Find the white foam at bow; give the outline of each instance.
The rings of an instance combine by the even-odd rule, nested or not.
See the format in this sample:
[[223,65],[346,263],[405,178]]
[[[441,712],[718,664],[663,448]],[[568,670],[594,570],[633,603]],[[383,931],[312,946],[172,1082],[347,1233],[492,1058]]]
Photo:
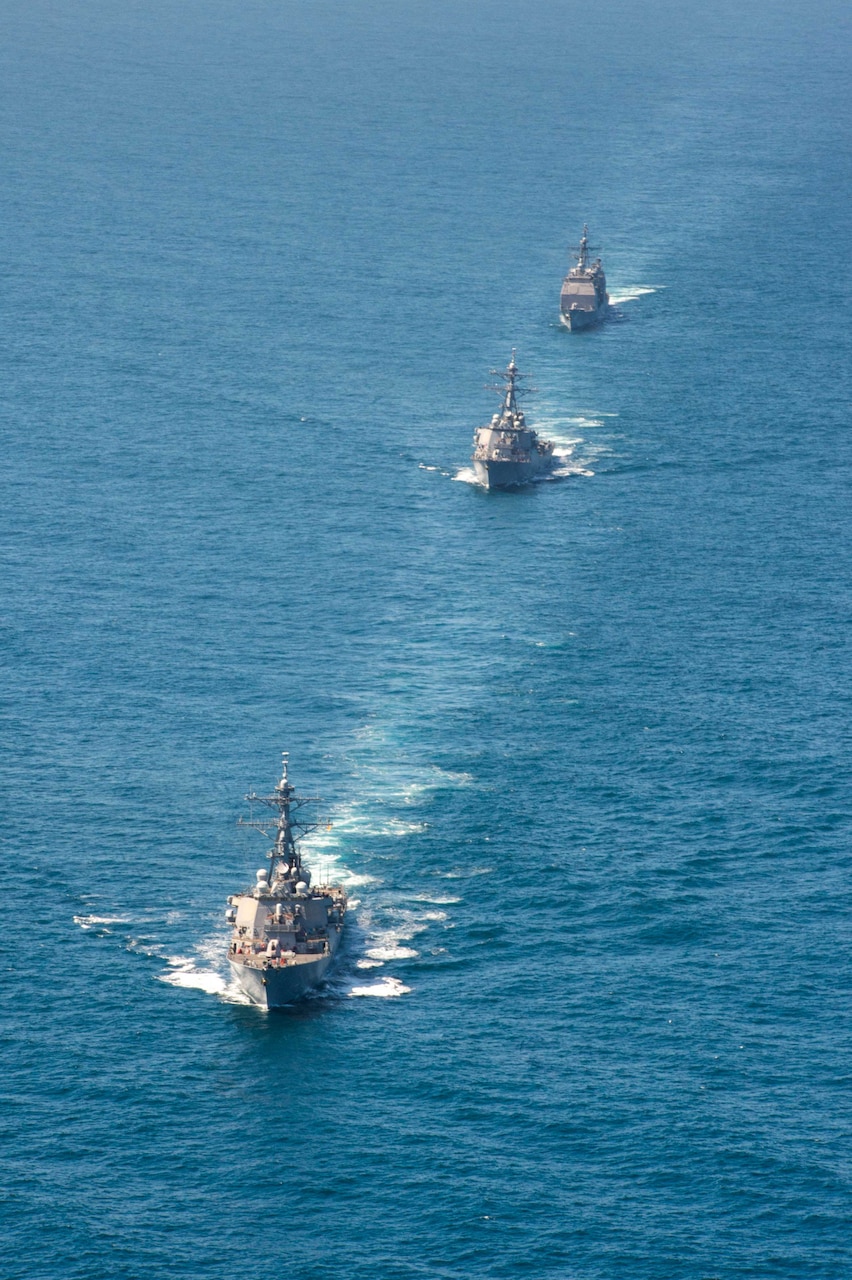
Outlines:
[[200,990],[210,995],[223,995],[227,989],[228,983],[222,975],[212,970],[205,970],[197,969],[190,961],[182,967],[158,976],[158,980],[177,987]]

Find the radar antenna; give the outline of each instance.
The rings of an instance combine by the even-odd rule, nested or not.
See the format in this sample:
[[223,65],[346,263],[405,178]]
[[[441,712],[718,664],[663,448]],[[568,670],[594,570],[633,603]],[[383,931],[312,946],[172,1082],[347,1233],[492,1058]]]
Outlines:
[[519,371],[515,361],[516,349],[513,348],[510,361],[505,371],[494,369],[490,370],[491,376],[501,381],[487,384],[487,389],[497,392],[503,401],[502,410],[503,414],[510,414],[519,412],[517,400],[535,391],[535,387],[522,387],[517,384],[527,376]]
[[[275,875],[276,867],[282,868],[284,876],[292,876],[298,880],[302,867],[301,853],[297,840],[328,823],[321,820],[307,822],[293,816],[305,805],[320,802],[320,797],[298,796],[288,777],[289,752],[282,752],[282,776],[271,795],[259,795],[253,792],[245,797],[251,807],[251,817],[247,819],[239,818],[238,825],[259,831],[275,841],[266,856],[270,859],[270,883]],[[254,818],[254,805],[263,805],[276,812],[267,818]]]
[[584,223],[580,244],[577,246],[572,246],[570,251],[576,255],[577,265],[575,269],[583,272],[589,269],[589,254],[599,252],[601,246],[590,246],[588,242],[588,226]]

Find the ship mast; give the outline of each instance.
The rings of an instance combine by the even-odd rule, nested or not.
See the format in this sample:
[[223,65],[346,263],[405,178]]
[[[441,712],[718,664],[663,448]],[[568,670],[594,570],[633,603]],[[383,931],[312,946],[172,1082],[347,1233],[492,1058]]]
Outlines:
[[505,371],[491,369],[491,376],[502,380],[500,385],[488,384],[490,389],[498,392],[503,400],[501,416],[509,416],[519,413],[518,399],[535,389],[519,387],[518,382],[527,376],[520,373],[515,361],[515,349],[513,349],[510,361]]
[[574,246],[571,251],[577,255],[577,265],[573,270],[579,273],[587,272],[589,269],[589,254],[598,250],[598,245],[593,248],[588,244],[588,226],[584,224],[581,238],[579,246]]
[[272,836],[275,842],[266,855],[270,860],[270,884],[274,878],[277,865],[285,868],[284,875],[289,874],[298,879],[302,866],[301,852],[296,840],[321,826],[320,822],[306,823],[291,816],[304,805],[319,802],[319,797],[298,796],[288,777],[289,752],[282,754],[282,776],[271,795],[262,796],[252,793],[245,797],[250,805],[261,804],[277,812],[277,817],[271,816],[267,819],[239,819],[238,825],[258,830],[268,837]]

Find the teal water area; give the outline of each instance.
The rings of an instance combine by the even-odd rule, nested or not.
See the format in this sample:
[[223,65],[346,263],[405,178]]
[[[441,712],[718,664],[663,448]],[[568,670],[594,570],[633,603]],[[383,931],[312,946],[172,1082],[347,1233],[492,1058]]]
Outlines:
[[[6,0],[0,61],[3,367],[3,862],[3,1280],[523,1280],[838,1280],[849,1273],[849,234],[850,18],[840,1],[689,4],[386,0]],[[306,845],[314,868],[346,881],[356,907],[333,983],[298,1011],[270,1017],[238,1001],[225,972],[225,898],[253,879],[265,846],[235,826],[246,790],[272,785],[285,748],[294,779],[335,821]],[[529,417],[560,449],[558,476],[518,494],[485,494],[468,481],[471,434],[493,411],[487,376],[514,348],[537,390]],[[558,287],[584,220],[604,259],[615,314],[603,329],[573,336],[558,326]]]

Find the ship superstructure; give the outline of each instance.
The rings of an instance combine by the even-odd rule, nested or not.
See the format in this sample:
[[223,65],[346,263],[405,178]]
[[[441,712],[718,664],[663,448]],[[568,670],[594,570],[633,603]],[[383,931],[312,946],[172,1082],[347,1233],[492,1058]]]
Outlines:
[[321,825],[317,822],[306,823],[295,816],[304,805],[317,802],[317,798],[298,796],[288,778],[288,753],[283,754],[282,776],[271,795],[250,794],[246,798],[252,807],[261,806],[271,810],[270,816],[240,821],[240,825],[253,828],[275,841],[267,855],[270,866],[257,871],[255,886],[229,898],[226,919],[234,927],[228,954],[229,965],[240,987],[253,1002],[265,1008],[279,1008],[293,1003],[320,983],[330,965],[342,935],[347,903],[346,893],[341,886],[321,885],[311,888],[311,872],[303,865],[298,839]]
[[576,255],[576,265],[570,269],[563,282],[560,303],[561,321],[571,330],[585,329],[604,319],[608,311],[609,299],[606,289],[606,280],[600,257],[591,261],[590,254],[596,251],[588,245],[588,227],[584,225],[580,243],[573,251]]
[[488,425],[477,429],[474,434],[472,462],[477,479],[486,489],[502,489],[523,485],[551,467],[553,459],[553,444],[538,437],[537,433],[527,423],[518,401],[529,390],[518,385],[524,377],[518,370],[513,349],[511,360],[505,371],[491,370],[493,376],[501,382],[491,388],[499,392],[502,401],[500,413],[494,415]]

